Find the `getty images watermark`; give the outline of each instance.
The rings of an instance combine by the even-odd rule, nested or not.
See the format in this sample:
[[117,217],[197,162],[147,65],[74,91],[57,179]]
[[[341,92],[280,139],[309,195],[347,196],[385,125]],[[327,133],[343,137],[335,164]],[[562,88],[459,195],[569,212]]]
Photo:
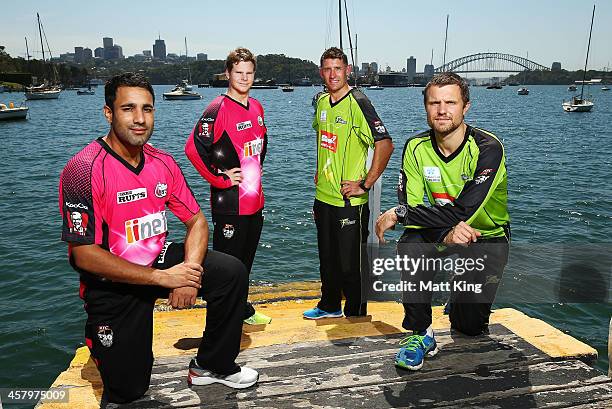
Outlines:
[[467,303],[508,303],[517,304],[540,303],[608,303],[612,301],[612,243],[553,243],[541,244],[525,243],[511,244],[479,243],[468,246],[448,246],[418,243],[390,243],[383,245],[365,245],[362,249],[362,301],[397,301],[421,303],[444,303],[448,301]]
[[[373,259],[371,273],[376,276],[381,278],[372,282],[372,289],[376,292],[430,292],[435,291],[460,293],[465,292],[471,292],[475,294],[482,294],[484,282],[470,282],[459,278],[467,273],[481,273],[485,270],[487,254],[477,258],[465,258],[461,257],[447,258],[436,258],[421,256],[417,258],[398,254],[393,257],[378,257]],[[447,281],[437,281],[426,278],[437,272],[452,273],[454,279]],[[382,277],[386,272],[396,275],[399,271],[401,279],[397,282],[384,282]]]

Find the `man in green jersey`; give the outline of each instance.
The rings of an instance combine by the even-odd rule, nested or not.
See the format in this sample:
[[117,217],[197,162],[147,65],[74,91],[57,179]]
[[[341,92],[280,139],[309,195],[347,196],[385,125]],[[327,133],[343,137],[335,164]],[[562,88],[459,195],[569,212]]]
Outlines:
[[[470,106],[468,86],[464,79],[453,73],[443,73],[435,76],[428,84],[423,92],[428,124],[432,128],[408,140],[404,148],[398,193],[400,204],[381,215],[377,220],[376,231],[380,241],[384,243],[384,232],[400,223],[406,228],[398,244],[398,253],[409,257],[435,260],[457,253],[462,260],[472,259],[472,268],[459,271],[455,268],[455,274],[461,273],[461,280],[483,286],[485,290],[479,295],[475,285],[466,291],[453,289],[450,316],[451,327],[467,335],[479,335],[487,331],[491,305],[507,260],[510,236],[509,217],[507,209],[507,179],[504,150],[500,141],[490,132],[470,126],[464,122],[464,117]],[[405,294],[403,327],[414,332],[401,342],[402,346],[396,357],[396,366],[414,370],[421,368],[424,356],[434,356],[438,350],[432,329],[431,292],[431,287],[419,293]],[[414,279],[422,282],[431,281],[434,272],[422,268],[412,273]],[[424,206],[425,196],[431,206]]]
[[[345,296],[344,316],[366,316],[366,304],[362,299],[361,283],[362,245],[367,239],[369,218],[368,191],[384,171],[393,150],[393,144],[387,130],[368,99],[362,92],[349,86],[347,80],[352,68],[348,63],[347,57],[340,49],[333,47],[324,52],[320,61],[320,74],[328,90],[317,98],[313,127],[317,134],[317,171],[315,176],[316,194],[313,210],[317,228],[321,281],[321,299],[316,307],[304,312],[304,317],[310,319],[342,316],[341,299]],[[369,170],[365,167],[369,147],[374,149],[373,159]]]

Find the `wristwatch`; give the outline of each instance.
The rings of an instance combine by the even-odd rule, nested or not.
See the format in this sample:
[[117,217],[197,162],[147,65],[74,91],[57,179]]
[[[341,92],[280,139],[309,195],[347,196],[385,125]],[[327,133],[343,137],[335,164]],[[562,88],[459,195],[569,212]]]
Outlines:
[[407,208],[405,205],[401,204],[395,208],[395,213],[398,219],[398,222],[404,224],[407,213]]
[[359,187],[363,189],[365,192],[369,192],[370,188],[367,188],[365,185],[365,179],[362,179],[359,184]]

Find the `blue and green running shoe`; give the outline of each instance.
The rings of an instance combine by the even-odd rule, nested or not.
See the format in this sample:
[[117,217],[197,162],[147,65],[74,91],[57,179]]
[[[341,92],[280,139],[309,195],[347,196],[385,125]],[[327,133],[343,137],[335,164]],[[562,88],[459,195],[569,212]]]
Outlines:
[[304,310],[303,317],[307,319],[315,319],[313,320],[324,318],[338,318],[343,316],[342,309],[334,312],[329,312],[322,310],[317,307],[313,308],[305,311]]
[[401,368],[411,370],[419,370],[423,365],[423,361],[425,356],[433,357],[439,352],[435,338],[436,337],[426,335],[426,331],[421,333],[415,333],[403,339],[399,343],[401,347],[395,358],[395,365]]

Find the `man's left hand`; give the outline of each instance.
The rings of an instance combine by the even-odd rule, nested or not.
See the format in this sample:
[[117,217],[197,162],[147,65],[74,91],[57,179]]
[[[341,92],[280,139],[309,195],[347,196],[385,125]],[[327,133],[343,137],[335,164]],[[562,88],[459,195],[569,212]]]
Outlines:
[[366,193],[359,185],[361,181],[352,181],[343,180],[341,183],[341,187],[340,192],[344,197],[349,198],[362,195]]
[[195,303],[198,289],[194,287],[179,287],[172,290],[169,295],[168,302],[173,308],[185,308],[193,306]]
[[392,228],[397,224],[398,220],[397,215],[395,212],[395,208],[391,208],[377,218],[375,231],[380,243],[384,244],[386,242],[384,238],[384,232]]

